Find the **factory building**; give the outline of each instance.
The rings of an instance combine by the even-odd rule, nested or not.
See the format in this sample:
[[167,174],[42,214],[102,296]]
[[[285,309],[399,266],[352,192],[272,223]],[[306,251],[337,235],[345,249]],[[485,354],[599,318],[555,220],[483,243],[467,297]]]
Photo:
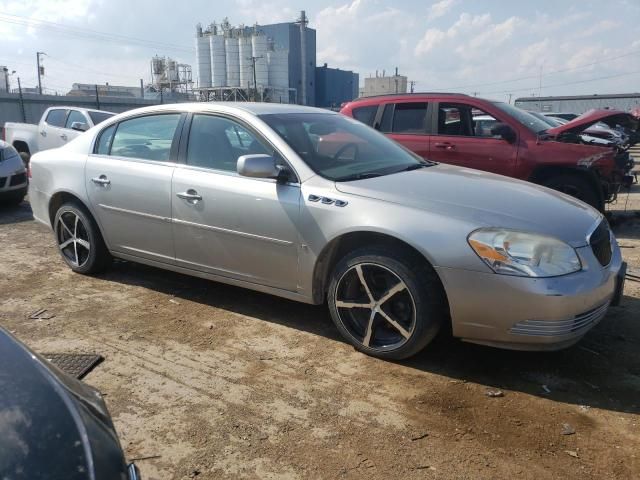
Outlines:
[[400,93],[398,94],[407,93],[407,88],[408,80],[406,76],[400,75],[399,76],[397,67],[393,76],[386,76],[384,70],[382,71],[382,75],[378,75],[378,71],[376,71],[375,77],[367,77],[364,81],[364,87],[360,91],[360,96],[363,97],[378,95],[380,95]]
[[315,106],[324,108],[339,109],[342,103],[350,101],[358,96],[359,79],[359,75],[351,71],[331,68],[330,69],[326,63],[322,66],[317,67],[315,72],[316,98]]
[[316,43],[315,30],[308,28],[308,21],[303,10],[297,22],[276,24],[232,27],[226,18],[220,25],[214,23],[204,30],[200,24],[196,28],[196,41],[197,89],[211,100],[247,100],[251,99],[287,103],[296,103],[312,105],[316,102],[314,85],[316,57]]
[[[296,21],[276,24],[232,27],[227,18],[219,24],[214,23],[205,28],[200,25],[196,27],[196,88],[204,101],[229,100],[252,100],[309,105],[328,106],[340,99],[344,102],[357,96],[358,77],[351,72],[329,69],[326,65],[316,70],[316,31],[308,26],[306,14],[303,10]],[[324,82],[322,88],[318,88],[317,80]]]

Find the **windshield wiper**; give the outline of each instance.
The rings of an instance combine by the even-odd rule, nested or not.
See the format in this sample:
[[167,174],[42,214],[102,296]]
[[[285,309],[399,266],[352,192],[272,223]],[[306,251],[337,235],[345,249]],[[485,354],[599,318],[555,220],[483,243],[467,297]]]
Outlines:
[[437,165],[437,163],[435,162],[429,162],[425,161],[420,163],[410,165],[407,167],[400,170],[398,171],[410,171]]
[[362,172],[364,173],[360,173],[341,177],[335,180],[339,182],[348,181],[358,180],[372,178],[373,178],[385,175],[381,173],[371,172]]

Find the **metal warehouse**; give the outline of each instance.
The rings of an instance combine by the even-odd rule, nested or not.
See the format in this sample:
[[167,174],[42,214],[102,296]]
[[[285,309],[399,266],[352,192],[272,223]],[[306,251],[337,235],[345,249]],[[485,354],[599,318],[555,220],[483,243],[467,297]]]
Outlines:
[[625,111],[631,111],[640,106],[640,93],[632,93],[628,94],[612,94],[576,96],[525,97],[519,98],[515,100],[515,106],[530,111],[545,112],[560,112],[580,114],[592,109],[603,109],[607,108]]

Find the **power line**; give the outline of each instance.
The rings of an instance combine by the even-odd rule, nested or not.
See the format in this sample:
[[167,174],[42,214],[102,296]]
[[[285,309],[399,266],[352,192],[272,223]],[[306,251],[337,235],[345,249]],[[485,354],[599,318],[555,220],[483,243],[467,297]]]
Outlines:
[[[576,81],[545,85],[543,88],[551,88],[563,86],[579,84],[586,83],[620,77],[637,74],[640,74],[640,69],[635,71],[629,72],[599,77]],[[499,91],[485,92],[479,92],[485,94],[495,94],[508,93],[522,91],[529,91],[536,90],[539,86],[532,86],[524,88],[503,90]]]
[[147,48],[171,50],[192,53],[193,49],[187,46],[150,40],[94,30],[80,27],[74,27],[60,23],[8,14],[0,14],[0,22],[37,28],[46,29],[67,35],[83,37],[98,40],[129,45],[134,44]]
[[[551,75],[568,72],[592,66],[630,56],[640,55],[640,50],[629,52],[613,57],[606,58],[585,64],[580,65],[573,67],[549,71],[544,74],[545,77]],[[533,79],[538,79],[540,75],[538,72],[537,74],[497,81],[481,83],[462,85],[450,87],[434,87],[434,90],[447,89],[451,89],[451,90],[494,85],[517,82],[519,81]]]

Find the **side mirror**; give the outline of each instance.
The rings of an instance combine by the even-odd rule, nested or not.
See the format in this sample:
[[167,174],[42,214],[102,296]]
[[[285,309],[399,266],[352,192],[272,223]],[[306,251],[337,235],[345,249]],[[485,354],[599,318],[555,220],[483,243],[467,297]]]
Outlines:
[[281,173],[281,169],[276,164],[275,158],[272,156],[264,154],[253,154],[240,156],[237,161],[237,172],[243,176],[255,178],[278,178]]
[[509,143],[513,143],[516,139],[516,132],[508,125],[500,122],[491,128],[491,136],[498,136],[505,140]]
[[88,130],[90,126],[86,123],[82,122],[72,122],[71,127],[72,131],[73,130],[84,132]]

